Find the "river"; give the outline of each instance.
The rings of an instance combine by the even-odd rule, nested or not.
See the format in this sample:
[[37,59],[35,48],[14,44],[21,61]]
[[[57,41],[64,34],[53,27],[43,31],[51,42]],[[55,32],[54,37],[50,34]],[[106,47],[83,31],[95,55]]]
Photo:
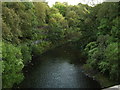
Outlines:
[[[87,77],[82,71],[80,67],[81,65],[78,61],[78,56],[77,58],[78,51],[75,50],[70,48],[63,47],[59,47],[59,48],[54,49],[47,52],[43,54],[39,57],[35,58],[35,59],[31,66],[27,67],[24,71],[26,71],[25,75],[25,79],[24,80],[20,85],[19,87],[22,88],[97,88],[97,90],[99,90],[100,86],[99,83],[91,78]],[[77,61],[77,65],[76,63]]]

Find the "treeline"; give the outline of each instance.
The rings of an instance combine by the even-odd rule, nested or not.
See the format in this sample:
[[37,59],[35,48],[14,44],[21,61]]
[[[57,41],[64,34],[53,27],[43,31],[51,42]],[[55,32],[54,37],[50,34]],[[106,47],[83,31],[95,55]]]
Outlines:
[[120,62],[119,58],[120,58],[119,54],[120,54],[119,50],[118,46],[119,47],[118,43],[119,41],[119,36],[120,22],[119,24],[120,16],[120,12],[118,11],[120,7],[119,8],[119,3],[112,2],[108,2],[98,5],[91,9],[91,13],[87,16],[89,17],[88,20],[92,20],[86,25],[88,26],[85,32],[86,32],[86,35],[89,35],[90,32],[90,36],[86,37],[90,40],[85,46],[84,51],[88,57],[87,64],[85,65],[94,70],[97,70],[99,72],[103,75],[107,77],[110,80],[114,82],[119,82],[120,80]]
[[118,60],[118,29],[120,28],[118,24],[119,15],[118,8],[119,8],[118,3],[103,3],[98,5],[94,7],[91,7],[87,5],[80,4],[73,6],[66,3],[61,3],[57,2],[51,7],[48,6],[47,3],[41,2],[6,2],[2,3],[2,35],[3,39],[2,46],[3,47],[2,52],[2,67],[3,78],[2,76],[3,84],[3,88],[12,88],[14,84],[19,84],[24,78],[24,74],[23,76],[22,70],[24,67],[26,65],[31,61],[33,57],[39,55],[49,49],[58,45],[68,42],[76,41],[77,45],[80,49],[88,58],[86,65],[87,66],[91,68],[96,69],[103,74],[109,76],[109,78],[117,81],[120,80],[119,76],[120,76],[119,66],[120,62]]
[[[87,8],[88,12],[88,14],[84,15],[83,14],[84,18],[81,18],[80,15],[78,15],[80,19],[76,19],[80,22],[76,21],[80,24],[76,27],[80,28],[81,36],[80,36],[78,41],[74,44],[80,49],[84,56],[87,56],[87,60],[85,65],[84,66],[85,69],[88,70],[94,70],[106,77],[111,81],[113,81],[113,83],[109,83],[109,80],[107,83],[108,86],[116,83],[120,83],[120,62],[119,58],[120,58],[119,53],[120,55],[119,48],[119,36],[120,22],[119,24],[120,16],[120,12],[118,11],[120,7],[118,2],[104,2],[104,3],[96,5],[97,6],[90,8],[92,7]],[[77,8],[73,11],[77,12]],[[100,81],[105,82],[104,80],[102,81],[102,80]],[[75,25],[77,25],[76,23]]]
[[[66,42],[70,40],[71,37],[70,37],[73,31],[69,32],[69,30],[68,23],[66,19],[55,6],[51,8],[46,4],[48,3],[40,2],[5,2],[3,3],[2,4],[2,35],[3,39],[2,46],[2,78],[3,88],[11,88],[14,86],[12,85],[19,84],[24,78],[24,74],[23,76],[22,70],[24,67],[26,65],[31,62],[32,58],[35,56],[37,56],[49,49],[56,46]],[[60,3],[58,3],[62,5],[62,7],[66,7],[66,5]],[[66,38],[69,36],[69,39]],[[63,9],[65,12],[64,8]]]
[[[3,58],[2,65],[2,74],[3,88],[12,88],[14,84],[19,84],[24,78],[24,74],[23,76],[22,70],[26,64],[27,65],[32,60],[33,56],[35,56],[39,55],[47,50],[53,46],[55,41],[59,41],[61,38],[65,38],[62,36],[64,33],[64,29],[62,25],[60,25],[62,29],[57,30],[56,32],[52,31],[54,27],[55,28],[59,28],[55,25],[59,24],[64,23],[64,19],[61,14],[49,8],[49,7],[46,3],[42,3],[22,2],[24,3],[18,2],[10,2],[8,3],[2,3],[2,35],[3,39],[2,46],[2,60]],[[49,17],[53,17],[54,21],[50,20]],[[59,21],[56,20],[60,19],[59,20]],[[54,22],[55,20],[56,22],[56,23]],[[58,16],[60,15],[61,17]]]

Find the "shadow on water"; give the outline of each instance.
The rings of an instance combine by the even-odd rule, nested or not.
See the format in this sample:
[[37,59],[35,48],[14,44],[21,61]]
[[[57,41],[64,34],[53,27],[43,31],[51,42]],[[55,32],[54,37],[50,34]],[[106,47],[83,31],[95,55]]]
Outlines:
[[75,50],[71,48],[61,47],[57,48],[53,49],[55,50],[51,50],[43,54],[39,57],[36,58],[32,64],[32,66],[26,67],[24,71],[25,77],[24,81],[21,83],[19,87],[22,88],[98,88],[95,90],[99,90],[100,86],[99,83],[91,78],[88,77],[83,74],[81,68],[80,70],[80,65],[82,65],[78,62],[78,64],[74,64],[78,61],[78,51]]

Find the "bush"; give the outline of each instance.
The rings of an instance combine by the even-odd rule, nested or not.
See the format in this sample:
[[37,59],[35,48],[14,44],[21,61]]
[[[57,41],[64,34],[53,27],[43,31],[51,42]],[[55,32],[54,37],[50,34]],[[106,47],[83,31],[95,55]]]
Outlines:
[[119,80],[120,79],[119,75],[120,77],[119,65],[118,52],[118,43],[111,42],[113,43],[110,43],[107,47],[105,51],[106,59],[107,63],[108,62],[110,66],[110,73],[109,71],[110,75],[110,78],[113,80]]
[[42,41],[40,43],[36,44],[35,43],[32,47],[32,54],[36,56],[39,55],[44,52],[50,47],[51,43],[52,42]]
[[31,62],[32,57],[31,52],[31,47],[27,46],[29,45],[23,44],[25,45],[21,45],[21,50],[23,58],[24,65],[25,64],[27,64],[30,60]]
[[22,72],[21,72],[24,66],[23,62],[22,58],[23,59],[21,51],[21,49],[12,45],[12,44],[7,43],[3,43],[2,46],[3,46],[2,50],[2,54],[3,62],[2,61],[3,71],[2,70],[3,75],[2,73],[3,88],[12,88],[13,84],[16,84],[14,83],[18,84],[22,81],[24,77]]

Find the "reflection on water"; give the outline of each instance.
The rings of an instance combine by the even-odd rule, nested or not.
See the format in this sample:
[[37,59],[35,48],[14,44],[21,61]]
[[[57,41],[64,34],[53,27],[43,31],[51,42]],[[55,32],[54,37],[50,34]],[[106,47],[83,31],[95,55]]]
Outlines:
[[32,68],[28,68],[28,72],[29,73],[25,74],[25,80],[21,83],[20,87],[23,88],[98,88],[100,87],[98,83],[92,79],[90,78],[89,78],[83,74],[79,66],[80,65],[70,64],[70,62],[75,60],[76,58],[77,60],[76,54],[72,49],[60,48],[59,49],[55,49],[43,54],[43,55],[35,60],[34,59],[34,64]]

